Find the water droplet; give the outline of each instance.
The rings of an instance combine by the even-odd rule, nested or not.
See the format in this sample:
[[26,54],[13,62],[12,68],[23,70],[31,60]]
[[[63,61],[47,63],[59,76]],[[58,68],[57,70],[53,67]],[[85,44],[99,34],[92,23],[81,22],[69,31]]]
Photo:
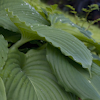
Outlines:
[[31,9],[31,5],[29,5],[30,10]]
[[5,15],[8,16],[8,14]]
[[29,5],[29,4],[25,2],[25,5]]
[[32,6],[31,8],[32,12],[34,9]]
[[33,12],[32,14],[34,14]]
[[32,24],[31,27],[33,27]]
[[21,4],[22,6],[24,5],[22,4]]
[[71,25],[74,26],[74,24]]
[[27,13],[26,15],[28,15]]
[[60,21],[62,21],[61,18]]
[[89,81],[88,79],[89,83],[91,83],[90,79]]
[[42,92],[42,89],[41,90]]

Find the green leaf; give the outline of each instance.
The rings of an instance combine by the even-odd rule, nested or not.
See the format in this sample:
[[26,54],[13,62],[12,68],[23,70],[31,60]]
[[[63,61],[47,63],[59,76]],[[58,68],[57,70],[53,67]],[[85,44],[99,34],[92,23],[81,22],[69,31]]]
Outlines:
[[98,40],[100,40],[99,38],[99,34],[96,34],[99,32],[95,32],[95,34],[91,33],[90,31],[86,31],[84,27],[81,27],[77,25],[72,22],[67,18],[62,15],[60,15],[54,14],[56,15],[51,15],[50,14],[49,19],[51,23],[52,27],[63,30],[73,35],[79,39],[80,40],[84,42],[86,42],[90,44],[91,44],[96,47],[99,52],[100,52],[100,43],[99,45]]
[[1,34],[0,37],[0,72],[2,70],[4,66],[7,59],[8,49],[8,43],[7,42]]
[[26,19],[28,23],[31,24],[36,23],[49,25],[49,22],[42,17],[35,9],[35,8],[31,6],[31,5],[27,3],[22,0],[16,0],[18,1],[14,0],[8,0],[10,1],[6,0],[0,0],[0,26],[1,26],[6,29],[11,30],[15,32],[19,32],[19,30],[17,28],[10,20],[7,13],[6,14],[5,8],[9,8],[9,10],[13,11],[14,14],[18,14],[16,15],[19,16],[20,20],[25,21]]
[[71,96],[68,94],[59,86],[55,77],[52,73],[50,69],[49,65],[46,59],[46,57],[45,50],[31,50],[29,51],[25,54],[22,53],[17,50],[13,49],[10,49],[8,57],[8,59],[4,68],[0,74],[4,82],[6,88],[7,100],[72,100],[72,96]]
[[100,56],[96,55],[97,54],[92,54],[93,58],[93,60],[96,64],[100,66]]
[[88,72],[84,69],[78,64],[71,60],[67,57],[62,54],[59,50],[50,45],[48,45],[47,50],[47,59],[50,64],[53,71],[58,80],[59,84],[63,86],[64,87],[66,91],[71,92],[75,94],[81,98],[83,100],[100,100],[100,84],[99,86],[100,82],[100,67],[94,64],[92,64],[92,76],[94,77],[90,78]]
[[[52,15],[53,14],[49,15],[49,18],[48,19],[50,20],[51,24],[52,27],[56,27],[57,28],[58,27],[58,29],[60,24],[60,28],[61,27],[60,30],[61,28],[62,30],[64,26],[64,28],[67,28],[67,25],[72,26],[74,29],[74,27],[77,28],[78,28],[78,29],[81,33],[82,34],[86,37],[91,38],[93,37],[91,37],[92,33],[89,31],[85,31],[87,30],[83,27],[81,27],[75,24],[70,20],[63,15],[59,14],[54,14]],[[62,26],[63,26],[62,28],[61,25]],[[57,24],[58,22],[58,25]],[[65,24],[66,25],[64,25],[64,24]],[[73,31],[73,30],[72,29],[72,31]]]
[[99,5],[97,4],[93,4],[88,6],[89,7],[91,11],[96,10],[100,11],[99,10]]
[[72,35],[66,32],[59,29],[58,29],[44,25],[39,25],[41,24],[35,25],[37,24],[31,25],[29,27],[27,20],[24,21],[26,22],[22,22],[21,19],[20,21],[18,17],[13,15],[12,12],[8,11],[8,16],[9,14],[10,18],[19,29],[21,31],[24,41],[26,38],[26,42],[30,40],[36,39],[38,40],[42,39],[40,40],[46,40],[46,41],[51,43],[54,46],[60,49],[63,54],[67,56],[71,56],[75,61],[81,63],[83,67],[88,69],[90,73],[92,61],[92,56],[90,52],[82,42]]
[[52,10],[56,10],[58,6],[57,4],[53,4],[55,5],[50,5],[52,9]]
[[71,10],[75,11],[75,8],[74,7],[70,5],[66,5],[66,7],[70,8]]
[[51,25],[51,26],[56,23],[58,22],[65,23],[73,24],[70,20],[63,15],[61,14],[50,14],[48,17],[49,21],[50,19]]
[[83,11],[88,13],[89,12],[91,11],[85,8],[82,8]]
[[78,12],[74,11],[70,11],[71,13],[76,14]]
[[0,99],[3,100],[7,100],[6,95],[5,87],[2,79],[1,78],[0,76]]
[[1,27],[0,28],[0,34],[2,34],[7,41],[12,42],[13,42],[13,43],[18,41],[21,37],[21,34],[19,33],[13,32],[8,30]]

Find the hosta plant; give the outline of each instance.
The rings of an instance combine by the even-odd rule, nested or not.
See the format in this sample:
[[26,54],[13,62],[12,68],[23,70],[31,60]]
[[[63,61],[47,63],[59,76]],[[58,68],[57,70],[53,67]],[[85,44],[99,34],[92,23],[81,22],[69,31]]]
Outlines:
[[85,28],[75,24],[63,15],[60,11],[56,10],[57,5],[51,6],[47,6],[39,1],[31,0],[24,1],[22,0],[0,0],[0,100],[80,100],[78,99],[85,100],[100,100],[100,66],[99,68],[100,62],[100,57],[99,59],[100,51],[100,45],[98,41],[100,39],[99,36],[93,39],[92,33]]

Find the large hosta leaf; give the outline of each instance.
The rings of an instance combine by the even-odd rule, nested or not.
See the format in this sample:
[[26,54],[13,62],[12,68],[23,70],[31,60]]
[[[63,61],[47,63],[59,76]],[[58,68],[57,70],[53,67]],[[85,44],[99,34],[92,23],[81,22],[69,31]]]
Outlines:
[[6,95],[5,87],[2,79],[1,78],[0,76],[0,99],[3,100],[7,100]]
[[[78,29],[79,28],[74,27],[67,23],[64,23],[58,22],[54,24],[53,23],[52,27],[56,27],[55,28],[63,30],[73,35],[83,42],[89,43],[90,44],[96,47],[96,48],[100,53],[100,44],[98,43],[93,39],[91,39],[82,34]],[[72,29],[73,29],[73,30],[72,31]]]
[[2,69],[7,59],[8,47],[8,43],[7,42],[1,34],[0,36],[0,71]]
[[48,61],[51,65],[51,67],[59,82],[59,84],[60,84],[67,90],[65,91],[69,91],[76,94],[77,95],[83,100],[100,100],[100,84],[99,86],[100,82],[100,70],[99,66],[98,66],[94,64],[92,66],[92,78],[90,78],[88,72],[84,69],[81,68],[79,64],[75,63],[71,60],[71,61],[66,60],[70,58],[64,56],[59,50],[50,45],[48,45],[47,50],[47,59]]
[[8,0],[10,1],[6,0],[0,0],[0,26],[4,27],[6,29],[11,30],[15,32],[19,32],[19,30],[17,28],[10,20],[7,13],[6,14],[5,8],[9,8],[12,12],[13,10],[13,13],[18,15],[20,18],[20,19],[24,21],[27,20],[29,24],[36,23],[42,24],[40,23],[48,25],[49,24],[48,21],[45,20],[34,8],[35,7],[33,7],[27,3],[22,0],[16,0],[18,1],[14,0]]
[[[65,23],[71,25],[73,28],[77,28],[81,33],[82,34],[87,37],[86,37],[91,38],[92,33],[90,31],[86,31],[84,27],[81,27],[75,24],[72,21],[65,17],[64,15],[61,15],[61,14],[58,15],[58,14],[51,14],[51,15],[49,15],[49,20],[50,20],[52,26],[58,27],[54,25],[55,23],[61,22],[60,25],[63,25],[64,26]],[[61,29],[62,29],[62,26]],[[62,23],[62,24],[61,24]],[[58,25],[59,26],[59,25]],[[67,28],[67,27],[66,27]],[[66,30],[67,30],[67,29]],[[77,34],[76,34],[77,35]]]
[[17,16],[13,15],[13,12],[10,12],[8,9],[7,11],[10,18],[19,29],[21,32],[23,36],[24,39],[25,37],[26,41],[36,39],[40,39],[45,40],[53,44],[54,46],[59,48],[62,52],[64,54],[67,56],[69,56],[73,57],[73,59],[77,62],[81,63],[82,64],[84,68],[88,68],[89,72],[91,70],[92,58],[91,54],[90,52],[82,42],[72,35],[64,31],[51,27],[44,25],[40,25],[40,24],[38,25],[34,24],[29,26],[27,20],[24,21],[26,22],[22,22]]
[[14,49],[9,51],[8,59],[4,68],[0,74],[4,82],[6,90],[7,98],[7,100],[73,100],[71,96],[64,91],[57,83],[57,81],[55,77],[54,76],[51,71],[48,63],[46,59],[46,57],[45,50],[30,50],[26,55]]
[[96,42],[98,41],[96,37],[95,39],[94,36],[91,36],[94,34],[89,31],[85,30],[85,28],[83,27],[81,27],[77,25],[72,22],[67,18],[63,15],[59,15],[55,14],[53,15],[49,15],[49,19],[51,23],[51,26],[65,31],[73,35],[79,39],[80,40],[84,42],[86,42],[90,44],[91,44],[96,47],[96,48],[100,53],[100,44]]

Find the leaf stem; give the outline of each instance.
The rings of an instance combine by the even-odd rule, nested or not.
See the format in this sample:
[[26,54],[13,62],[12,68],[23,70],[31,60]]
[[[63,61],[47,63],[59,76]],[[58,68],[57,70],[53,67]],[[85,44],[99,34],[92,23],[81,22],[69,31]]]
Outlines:
[[24,39],[26,38],[22,38],[14,44],[10,49],[17,49],[24,44],[30,40]]

